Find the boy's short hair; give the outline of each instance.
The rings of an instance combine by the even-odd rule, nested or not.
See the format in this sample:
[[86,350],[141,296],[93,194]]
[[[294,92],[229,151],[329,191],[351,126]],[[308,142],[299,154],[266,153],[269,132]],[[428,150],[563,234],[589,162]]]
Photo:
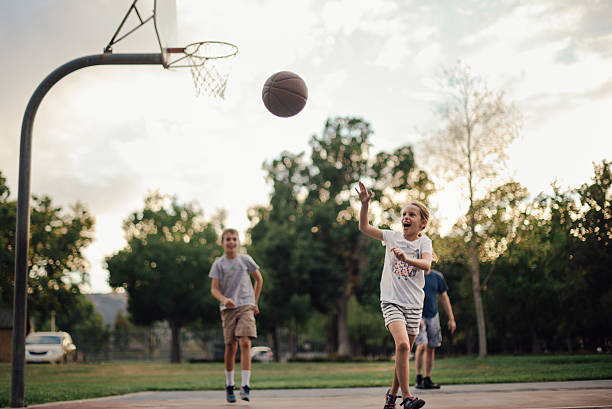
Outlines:
[[238,238],[239,240],[239,233],[236,229],[232,228],[227,228],[223,230],[220,240],[222,244],[226,234],[235,234]]

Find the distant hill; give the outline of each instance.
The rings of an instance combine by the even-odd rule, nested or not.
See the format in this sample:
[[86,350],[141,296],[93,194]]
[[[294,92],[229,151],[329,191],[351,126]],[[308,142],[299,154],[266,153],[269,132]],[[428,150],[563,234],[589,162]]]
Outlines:
[[112,328],[114,325],[117,314],[120,311],[123,315],[127,314],[127,293],[112,293],[102,294],[90,293],[92,294],[84,294],[94,305],[97,311],[103,316],[103,320],[105,324],[109,324]]

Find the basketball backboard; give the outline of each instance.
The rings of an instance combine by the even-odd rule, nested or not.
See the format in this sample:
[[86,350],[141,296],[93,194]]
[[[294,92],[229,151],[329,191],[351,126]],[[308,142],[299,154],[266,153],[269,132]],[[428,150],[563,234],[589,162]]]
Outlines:
[[[154,27],[155,35],[161,54],[163,68],[190,68],[196,89],[196,96],[202,92],[212,96],[224,98],[225,88],[229,72],[229,63],[238,51],[238,47],[233,44],[221,41],[205,41],[193,42],[184,46],[177,46],[178,37],[177,10],[176,0],[134,0],[109,43],[104,49],[104,53],[112,53],[115,44],[152,20]],[[124,31],[124,25],[130,18],[137,19],[134,25],[128,25]],[[152,6],[152,10],[147,8]]]
[[177,13],[176,0],[154,0],[154,13],[155,25],[162,54],[166,48],[177,47],[178,36],[177,21]]

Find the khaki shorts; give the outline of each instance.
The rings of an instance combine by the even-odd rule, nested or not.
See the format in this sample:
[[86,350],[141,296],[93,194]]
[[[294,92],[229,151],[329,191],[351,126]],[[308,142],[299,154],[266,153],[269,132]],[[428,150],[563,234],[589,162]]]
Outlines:
[[250,305],[245,305],[235,308],[222,310],[221,315],[224,340],[225,344],[230,344],[237,341],[237,338],[246,336],[252,338],[257,338],[256,324],[254,314],[254,306]]

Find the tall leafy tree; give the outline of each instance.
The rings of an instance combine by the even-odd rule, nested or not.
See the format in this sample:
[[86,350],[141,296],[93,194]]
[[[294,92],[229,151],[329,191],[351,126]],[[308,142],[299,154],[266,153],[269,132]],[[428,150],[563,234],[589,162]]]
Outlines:
[[167,321],[172,332],[171,362],[176,363],[181,361],[180,335],[181,328],[191,322],[201,319],[211,321],[216,320],[218,315],[218,305],[210,295],[210,281],[208,273],[215,258],[221,253],[215,224],[205,221],[202,211],[193,204],[180,204],[175,197],[164,196],[156,192],[146,196],[143,210],[131,214],[124,222],[123,226],[127,240],[127,246],[113,255],[106,258],[110,285],[115,288],[124,288],[128,293],[128,311],[135,324],[149,325],[157,321]]
[[[475,322],[469,268],[469,249],[462,234],[451,233],[443,237],[434,236],[432,239],[438,260],[433,268],[442,272],[449,288],[448,292],[451,298],[454,315],[460,320],[460,324],[452,336],[443,336],[442,348],[448,348],[448,352],[456,352],[456,348],[463,348],[469,354],[473,354],[472,345],[478,344],[473,335],[476,327]],[[446,326],[442,326],[442,331],[446,331]]]
[[[508,314],[503,310],[507,304],[499,300],[516,298],[517,294],[512,294],[501,285],[501,294],[497,293],[498,276],[504,272],[501,261],[502,257],[518,240],[519,231],[525,216],[525,209],[528,192],[516,182],[509,182],[494,189],[481,199],[476,200],[474,204],[474,220],[481,239],[478,258],[481,262],[481,270],[485,275],[482,281],[482,290],[494,300],[488,322],[493,318],[498,318],[497,307],[502,309],[501,317],[505,318]],[[469,276],[471,253],[471,246],[467,238],[471,229],[469,213],[458,220],[447,237],[437,240],[440,262],[437,266],[451,279],[459,272],[469,274],[461,279],[455,281],[452,287],[454,308],[458,316],[462,316],[462,324],[454,339],[464,339],[471,353],[473,334],[477,332],[477,322],[470,318],[475,315],[469,312],[466,307],[474,311],[471,280]]]
[[612,235],[612,195],[611,188],[612,180],[611,161],[603,160],[598,164],[594,164],[594,175],[590,183],[585,183],[576,189],[580,202],[581,214],[576,220],[574,234],[577,240],[577,250],[573,255],[576,264],[586,271],[584,278],[586,287],[591,290],[583,301],[587,310],[593,312],[592,316],[583,330],[584,334],[601,345],[605,343],[604,338],[611,339],[612,335],[606,312],[612,308],[612,278],[609,273],[612,262],[612,247],[611,243]]
[[[532,352],[540,352],[543,346],[562,343],[570,353],[579,345],[583,348],[593,348],[597,345],[604,345],[611,335],[608,329],[606,313],[599,313],[610,309],[611,282],[608,272],[611,261],[610,240],[610,223],[612,212],[610,206],[610,162],[605,160],[595,166],[592,181],[577,188],[564,191],[553,183],[553,195],[541,195],[535,199],[533,216],[525,226],[533,226],[531,249],[538,249],[527,266],[535,266],[531,279],[532,300],[522,304],[535,305],[528,312],[535,322],[529,329]],[[513,248],[509,255],[520,256],[528,253],[528,249]],[[580,305],[582,308],[567,308],[568,305]]]
[[[363,301],[372,299],[372,294],[378,292],[378,286],[362,285],[362,281],[371,282],[370,278],[380,274],[379,263],[383,253],[374,252],[376,260],[371,262],[368,256],[372,243],[358,231],[352,188],[359,179],[370,181],[378,202],[376,220],[384,223],[393,221],[392,213],[400,209],[407,189],[414,188],[415,195],[426,197],[433,188],[426,174],[416,168],[411,147],[402,147],[391,153],[370,154],[370,138],[373,132],[369,123],[360,118],[336,117],[327,120],[320,136],[314,135],[311,139],[310,161],[303,159],[304,154],[283,153],[279,159],[265,165],[274,188],[270,200],[270,206],[257,211],[251,231],[255,248],[261,243],[267,243],[270,254],[278,254],[278,259],[269,258],[265,269],[278,276],[279,289],[284,290],[286,298],[306,293],[313,307],[330,316],[328,339],[328,349],[343,355],[351,353],[348,321],[349,299],[356,294]],[[369,273],[373,266],[377,273]]]
[[[484,300],[490,352],[516,353],[566,350],[573,353],[578,348],[593,350],[597,347],[607,345],[611,336],[606,322],[611,300],[609,271],[610,257],[610,163],[605,160],[595,166],[593,179],[577,188],[562,189],[553,182],[553,194],[541,194],[530,200],[527,191],[516,182],[502,184],[475,201],[475,220],[481,242],[479,256],[482,275],[482,294]],[[459,219],[449,235],[434,240],[440,261],[435,266],[444,272],[450,289],[456,315],[461,317],[461,326],[443,347],[461,348],[471,354],[478,342],[473,335],[477,333],[473,301],[470,269],[469,214]],[[567,308],[577,305],[581,308]]]
[[[36,330],[50,330],[51,315],[55,315],[56,329],[70,332],[79,350],[86,353],[103,349],[108,342],[108,331],[103,324],[101,315],[96,312],[93,304],[80,292],[80,284],[88,279],[89,263],[82,252],[93,240],[94,218],[82,204],[76,203],[67,210],[53,204],[49,197],[34,197],[31,211],[30,242],[28,273],[28,316]],[[14,250],[16,219],[16,202],[8,200],[10,192],[5,179],[0,172],[0,308],[12,309],[14,278]]]
[[8,309],[12,308],[12,292],[14,281],[14,251],[16,219],[16,207],[15,202],[9,202],[8,199],[10,192],[5,179],[0,171],[0,308],[4,308]]
[[477,227],[477,213],[476,204],[479,192],[486,190],[487,184],[496,178],[506,159],[506,149],[515,139],[519,133],[521,122],[519,113],[513,104],[506,102],[504,93],[491,91],[481,77],[474,75],[467,66],[460,63],[444,71],[443,86],[447,96],[439,111],[441,128],[432,135],[428,144],[430,157],[436,162],[437,167],[448,180],[460,179],[465,183],[469,204],[468,215],[469,235],[471,247],[470,267],[472,279],[472,289],[478,329],[479,345],[479,357],[484,358],[487,354],[487,340],[480,274],[480,248],[482,244]]
[[[298,244],[296,240],[301,214],[298,197],[303,185],[305,167],[303,161],[303,154],[296,155],[284,151],[279,158],[263,165],[267,180],[273,187],[268,207],[260,206],[249,209],[249,216],[252,226],[249,230],[251,241],[249,252],[259,264],[263,265],[262,272],[267,289],[262,293],[259,324],[261,328],[272,335],[274,353],[277,361],[280,357],[279,332],[280,326],[294,329],[304,324],[310,314],[311,308],[308,295],[303,293],[302,285],[305,281],[301,271],[294,266],[295,249]],[[292,333],[291,338],[296,335]]]
[[305,219],[305,228],[301,230],[302,240],[309,243],[308,247],[314,250],[312,255],[301,251],[299,258],[303,271],[309,271],[308,289],[314,304],[321,310],[332,310],[336,321],[338,350],[339,355],[349,355],[350,345],[348,321],[348,301],[361,274],[361,265],[358,256],[364,243],[355,227],[355,219],[350,200],[355,182],[368,174],[369,140],[373,132],[369,123],[358,118],[338,118],[328,119],[320,136],[314,135],[311,139],[311,161],[306,188],[307,195],[304,201]]
[[[517,340],[531,338],[534,352],[540,344],[538,340],[544,333],[551,320],[550,311],[555,311],[554,287],[554,278],[549,269],[543,268],[542,257],[546,250],[542,228],[534,217],[533,206],[529,203],[527,190],[515,182],[509,182],[493,190],[481,200],[476,201],[476,216],[477,228],[481,233],[480,259],[482,270],[485,274],[482,284],[483,296],[490,301],[487,310],[488,322],[493,325],[488,335],[498,352],[516,344]],[[530,321],[516,318],[530,316]]]
[[[501,186],[476,202],[478,229],[482,239],[480,258],[483,275],[483,296],[487,303],[488,336],[495,352],[526,352],[540,353],[545,350],[565,349],[571,353],[578,347],[591,349],[605,344],[610,335],[605,324],[607,307],[610,302],[610,280],[606,273],[609,259],[610,191],[609,163],[596,164],[593,180],[576,189],[562,190],[554,183],[552,195],[541,194],[532,201],[527,203],[527,192],[516,183],[509,183]],[[438,242],[443,263],[454,259],[454,265],[445,266],[446,271],[457,270],[468,265],[465,248],[453,253],[445,250],[454,238],[459,244],[469,228],[466,217],[461,219],[450,236]],[[455,308],[465,308],[465,300],[454,300]],[[567,305],[581,305],[581,308],[568,308]],[[461,327],[473,325],[468,321]]]
[[[31,214],[29,262],[28,267],[28,314],[36,326],[42,325],[48,321],[53,310],[58,317],[67,315],[72,305],[79,302],[80,292],[79,285],[87,279],[89,264],[83,253],[84,248],[93,241],[94,219],[83,204],[77,203],[66,210],[53,204],[49,197],[34,197]],[[14,252],[16,217],[16,202],[8,200],[10,192],[0,172],[0,305],[5,308],[12,308],[14,273]]]
[[[33,196],[34,208],[31,216],[30,241],[31,251],[29,271],[29,283],[28,305],[32,310],[31,316],[37,322],[42,324],[50,318],[51,311],[55,311],[57,315],[68,312],[71,298],[80,295],[80,284],[88,279],[89,263],[83,253],[84,248],[90,244],[93,239],[94,219],[83,205],[78,203],[70,208],[70,212],[66,212],[60,207],[54,206],[50,198],[46,197],[40,198]],[[78,303],[75,299],[71,301]]]

